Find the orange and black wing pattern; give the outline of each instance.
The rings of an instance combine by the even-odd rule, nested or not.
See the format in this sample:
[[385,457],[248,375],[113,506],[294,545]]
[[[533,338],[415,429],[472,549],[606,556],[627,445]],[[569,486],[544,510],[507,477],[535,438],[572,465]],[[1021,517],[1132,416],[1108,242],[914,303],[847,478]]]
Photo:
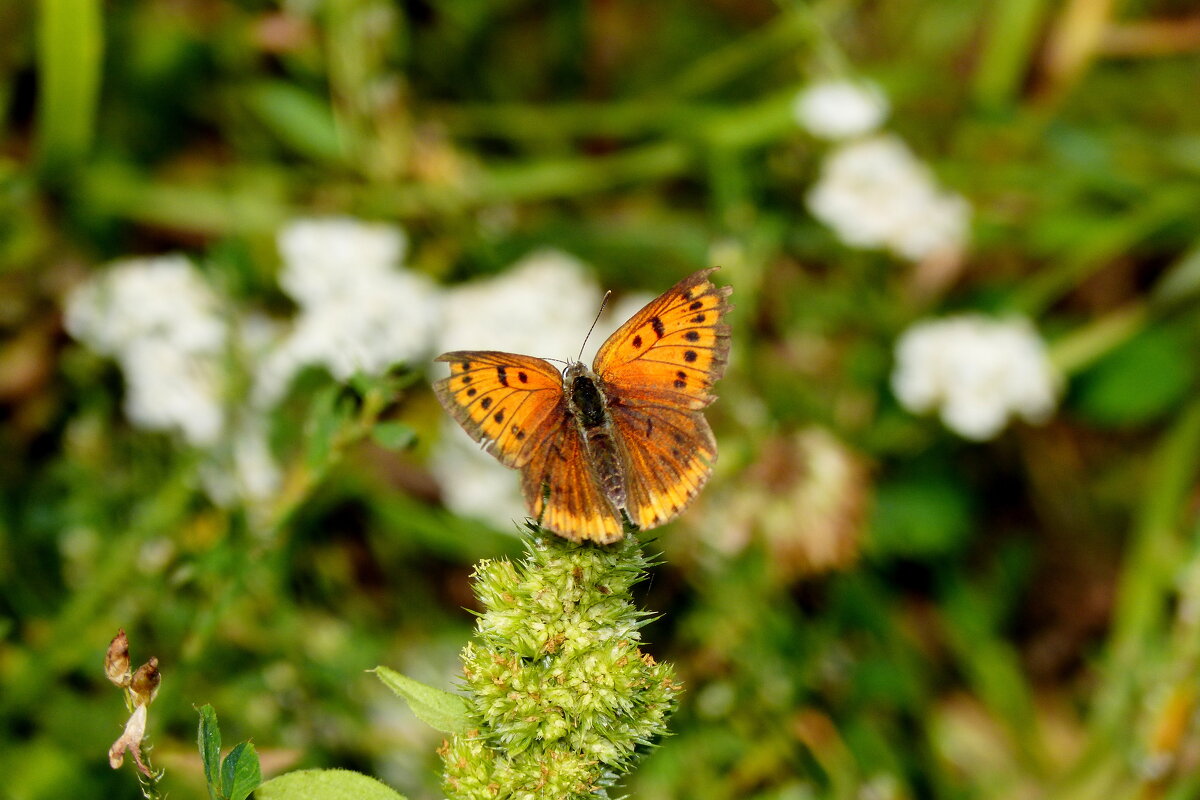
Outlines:
[[605,545],[618,540],[623,536],[623,524],[618,511],[613,508],[600,489],[589,463],[581,434],[576,425],[565,420],[536,451],[532,459],[522,470],[522,487],[532,515],[541,526],[573,541],[593,541]]
[[715,399],[710,389],[723,376],[729,353],[729,327],[725,321],[731,287],[717,287],[708,279],[714,270],[708,269],[690,275],[641,310],[608,339],[597,355],[593,369],[603,380],[610,413],[626,454],[627,511],[632,521],[642,529],[657,527],[676,517],[692,500],[710,477],[717,454],[715,439],[701,410]]
[[607,392],[619,395],[623,404],[651,403],[698,409],[705,407],[715,399],[711,392],[712,386],[724,373],[729,351],[729,327],[723,319],[730,309],[728,299],[731,287],[716,287],[708,278],[715,268],[699,271],[686,278],[643,308],[609,337],[596,356],[593,368],[603,381]]
[[702,413],[685,409],[642,404],[629,406],[619,405],[611,409],[614,426],[622,439],[627,457],[626,465],[627,511],[632,522],[643,530],[658,527],[677,517],[696,496],[711,475],[717,456],[716,441]]
[[562,423],[564,399],[561,377],[558,370],[542,359],[495,351],[456,351],[441,355],[436,360],[450,363],[450,376],[434,382],[433,389],[441,403],[475,441],[480,443],[505,466],[520,468],[525,466],[550,437],[557,435]]

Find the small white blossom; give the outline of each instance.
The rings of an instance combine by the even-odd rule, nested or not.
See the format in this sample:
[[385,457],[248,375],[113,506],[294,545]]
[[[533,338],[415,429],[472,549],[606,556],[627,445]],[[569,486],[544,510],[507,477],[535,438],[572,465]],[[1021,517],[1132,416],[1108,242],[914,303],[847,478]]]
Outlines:
[[378,223],[368,223],[347,217],[296,219],[278,233],[277,242],[283,261],[279,282],[285,292],[304,307],[326,304],[331,296],[342,294],[358,295],[378,277],[392,272],[403,260],[407,252],[407,240],[402,230],[394,226]]
[[220,311],[219,299],[189,261],[184,256],[170,256],[130,259],[115,262],[101,273],[73,290],[66,302],[65,327],[71,335],[105,355],[117,355],[135,341],[151,338],[174,342],[184,349],[195,352],[216,352],[224,346],[227,330]]
[[878,87],[870,83],[838,79],[817,82],[798,93],[793,104],[793,114],[800,125],[816,137],[832,140],[843,139],[863,135],[876,130],[886,117],[889,109],[887,100]]
[[903,142],[895,136],[882,135],[848,143],[834,150],[823,164],[820,178],[807,197],[808,206],[815,217],[831,227],[847,245],[863,248],[886,247],[901,257],[912,260],[963,249],[968,234],[969,206],[960,195],[943,191],[937,186],[929,169],[915,157]]
[[135,426],[155,430],[177,430],[193,445],[210,445],[220,437],[224,421],[225,384],[223,366],[229,330],[220,299],[190,262],[180,256],[122,260],[74,290],[66,301],[65,324],[69,333],[97,351],[115,357],[122,367],[127,386],[125,412]]
[[114,742],[109,751],[109,760],[111,768],[116,769],[122,766],[126,752],[130,752],[134,757],[138,770],[148,777],[152,776],[152,772],[145,762],[141,750],[142,743],[145,737],[148,709],[147,705],[141,704],[136,707],[128,720],[121,736]]
[[937,409],[945,425],[966,438],[985,441],[997,435],[1013,415],[1035,423],[1045,421],[1054,411],[1062,379],[1049,362],[1043,342],[1029,321],[1019,318],[998,320],[971,313],[949,318],[918,323],[905,332],[896,344],[896,362],[891,380],[894,393],[905,408],[918,414]]
[[401,269],[399,262],[406,250],[404,235],[398,228],[343,219],[326,220],[303,220],[292,224],[279,235],[279,245],[285,261],[279,282],[300,308],[289,334],[265,357],[255,377],[254,400],[261,407],[271,406],[283,396],[296,372],[308,365],[324,366],[337,380],[346,380],[358,371],[379,375],[396,363],[420,361],[429,354],[434,328],[440,318],[440,301],[435,285],[424,276]]
[[190,351],[167,339],[145,338],[130,343],[118,356],[126,381],[125,412],[132,424],[150,430],[177,430],[193,446],[213,445],[221,436],[225,421],[224,398],[225,385],[222,361],[219,354]]

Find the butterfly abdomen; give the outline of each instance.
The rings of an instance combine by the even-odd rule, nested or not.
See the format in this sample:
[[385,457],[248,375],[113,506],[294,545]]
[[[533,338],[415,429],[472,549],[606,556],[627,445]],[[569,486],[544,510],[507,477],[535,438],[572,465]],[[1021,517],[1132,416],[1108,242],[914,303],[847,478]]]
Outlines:
[[627,503],[626,479],[614,436],[614,431],[604,395],[597,384],[597,379],[580,363],[568,369],[566,378],[569,388],[568,407],[578,426],[589,457],[589,463],[598,484],[615,511],[625,510]]

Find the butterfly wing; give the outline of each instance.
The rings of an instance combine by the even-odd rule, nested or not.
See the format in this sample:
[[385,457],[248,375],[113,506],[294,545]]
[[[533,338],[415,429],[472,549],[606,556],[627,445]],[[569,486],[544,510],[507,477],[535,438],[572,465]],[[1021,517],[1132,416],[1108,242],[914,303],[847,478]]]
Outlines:
[[601,378],[610,397],[618,395],[622,404],[644,404],[696,409],[704,408],[715,399],[709,390],[724,373],[729,349],[729,327],[723,320],[730,307],[727,298],[732,288],[714,286],[708,278],[714,268],[697,272],[681,281],[642,309],[610,336],[596,356],[593,369]]
[[580,432],[567,418],[562,381],[558,370],[542,359],[494,351],[454,351],[437,358],[450,364],[451,375],[434,383],[434,391],[444,407],[478,443],[505,465],[521,469],[523,492],[531,515],[541,520],[541,525],[567,538],[608,543],[621,538],[622,526],[619,517],[600,491],[588,465]]
[[629,518],[642,529],[657,527],[676,517],[698,493],[711,474],[718,452],[713,434],[700,410],[715,400],[710,390],[725,372],[729,348],[729,328],[724,319],[729,310],[730,287],[717,287],[708,279],[714,269],[705,269],[685,278],[633,316],[606,341],[595,359],[594,370],[603,381],[610,414],[624,446]]
[[542,443],[561,429],[565,403],[561,376],[556,368],[542,359],[494,351],[456,351],[441,355],[436,360],[450,363],[450,376],[435,382],[432,387],[441,403],[475,441],[480,443],[505,466],[520,468],[528,464]]
[[626,457],[627,512],[631,520],[642,530],[660,526],[678,516],[698,493],[710,477],[717,455],[715,439],[704,416],[699,412],[666,405],[621,405],[611,407],[610,413],[623,444]]
[[582,437],[574,423],[567,421],[564,416],[548,440],[536,450],[522,472],[523,491],[532,516],[545,528],[574,541],[592,540],[602,545],[619,540],[623,534],[623,524],[618,514],[601,491],[589,466]]

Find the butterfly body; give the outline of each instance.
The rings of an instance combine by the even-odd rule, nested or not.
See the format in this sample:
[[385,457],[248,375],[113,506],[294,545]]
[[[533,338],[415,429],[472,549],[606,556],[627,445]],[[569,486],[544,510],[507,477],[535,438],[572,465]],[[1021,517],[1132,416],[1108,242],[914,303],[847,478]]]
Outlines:
[[522,471],[522,489],[530,511],[542,526],[572,540],[608,543],[621,539],[627,525],[643,529],[659,526],[679,515],[708,479],[717,455],[715,440],[701,410],[715,399],[709,390],[724,372],[729,346],[727,287],[715,287],[708,279],[711,268],[685,278],[622,325],[603,345],[590,368],[577,361],[561,372],[544,359],[496,351],[454,351],[437,358],[450,364],[450,376],[435,382],[434,390],[443,405],[475,440],[505,465]]
[[618,450],[619,444],[605,397],[599,385],[600,379],[580,361],[568,367],[564,374],[565,395],[567,399],[567,412],[578,429],[584,441],[588,464],[607,501],[618,515],[627,514],[627,492],[623,464],[624,460]]

